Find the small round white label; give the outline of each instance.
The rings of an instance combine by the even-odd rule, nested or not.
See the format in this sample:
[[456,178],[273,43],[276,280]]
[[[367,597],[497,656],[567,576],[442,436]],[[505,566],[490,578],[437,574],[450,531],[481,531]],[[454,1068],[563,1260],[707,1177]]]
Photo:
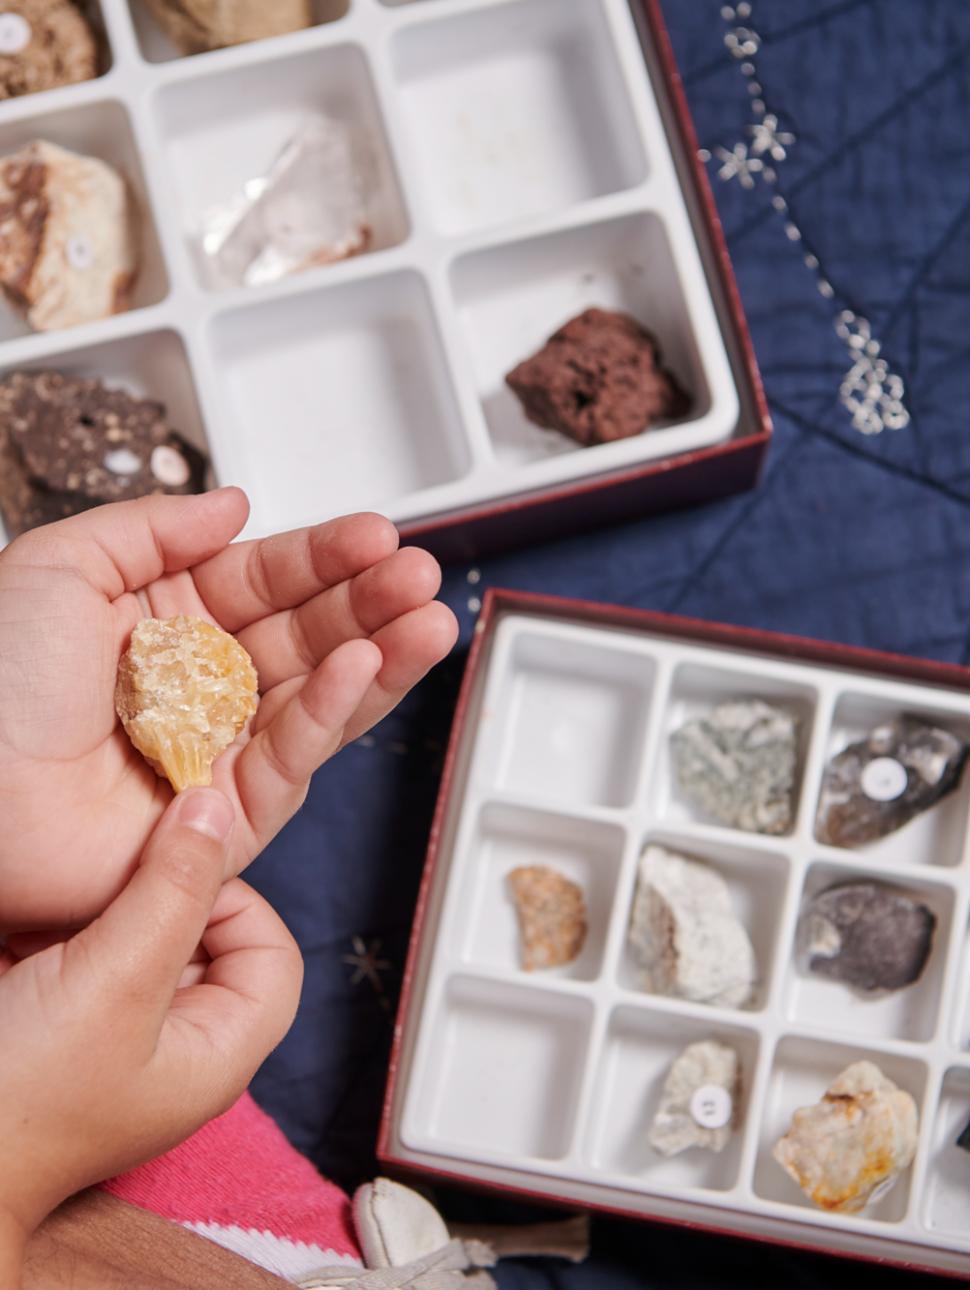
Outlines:
[[0,54],[12,55],[22,52],[29,44],[32,38],[32,30],[30,25],[22,15],[14,12],[0,13]]
[[125,446],[108,452],[104,458],[104,465],[111,472],[118,475],[133,475],[141,468],[142,459],[130,449]]
[[188,462],[175,448],[167,445],[159,445],[153,450],[150,461],[151,472],[164,485],[175,487],[182,486],[188,482],[191,472]]
[[691,1116],[698,1125],[707,1129],[718,1129],[730,1123],[733,1113],[732,1098],[726,1089],[718,1085],[707,1085],[696,1089],[691,1098],[690,1105]]
[[81,271],[90,268],[94,260],[93,248],[89,239],[83,235],[75,235],[68,240],[66,250],[68,261],[74,269]]
[[879,802],[888,802],[897,799],[905,792],[908,782],[908,776],[905,767],[898,761],[890,757],[880,757],[872,760],[862,770],[860,782],[863,793],[872,800]]

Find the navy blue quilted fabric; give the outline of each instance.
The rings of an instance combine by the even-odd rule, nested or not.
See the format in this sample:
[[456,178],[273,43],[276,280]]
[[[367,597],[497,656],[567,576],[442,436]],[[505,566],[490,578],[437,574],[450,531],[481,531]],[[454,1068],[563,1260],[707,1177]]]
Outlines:
[[[666,0],[665,10],[702,146],[711,151],[710,171],[767,389],[777,433],[761,489],[736,499],[484,562],[479,584],[469,584],[466,567],[448,571],[443,595],[462,619],[462,646],[371,738],[349,749],[317,776],[305,809],[249,873],[287,918],[307,955],[306,989],[298,1024],[258,1077],[255,1092],[295,1142],[326,1171],[349,1185],[374,1173],[373,1150],[396,994],[450,715],[481,590],[492,583],[701,616],[962,662],[970,657],[970,4],[962,0],[755,0],[748,23],[761,35],[756,74],[779,129],[796,136],[770,184],[757,172],[749,189],[735,176],[720,177],[724,151],[750,139],[753,100],[737,61],[725,47],[721,0]],[[597,1220],[593,1257],[583,1268],[538,1259],[502,1265],[500,1284],[514,1290],[750,1287],[753,1269],[761,1283],[808,1287],[843,1275],[859,1288],[916,1286],[914,1276],[678,1231]],[[910,425],[867,438],[854,428],[838,392],[852,360],[832,321],[844,308],[868,319],[891,370],[904,380]],[[346,962],[356,936],[387,962],[380,994]],[[494,1218],[510,1207],[452,1193],[444,1201],[452,1212]],[[833,294],[826,298],[804,256],[815,256]]]

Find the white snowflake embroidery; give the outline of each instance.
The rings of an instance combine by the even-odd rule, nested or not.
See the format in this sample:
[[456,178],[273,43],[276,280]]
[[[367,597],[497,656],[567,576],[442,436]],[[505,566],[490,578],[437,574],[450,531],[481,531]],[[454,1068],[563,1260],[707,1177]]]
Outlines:
[[389,1008],[384,985],[381,974],[390,970],[391,964],[389,960],[379,957],[382,941],[374,940],[369,945],[359,936],[353,936],[352,941],[353,954],[343,956],[344,963],[355,969],[350,981],[351,986],[356,986],[367,980],[377,995],[382,1007]]
[[903,403],[904,385],[901,377],[890,371],[887,362],[880,357],[880,343],[872,337],[870,323],[846,309],[840,313],[835,325],[836,333],[846,344],[855,361],[840,386],[840,399],[851,415],[854,428],[867,435],[877,434],[888,428],[892,430],[904,428],[910,421],[909,413]]
[[748,127],[752,140],[751,148],[755,155],[767,153],[774,161],[781,161],[786,158],[788,149],[795,143],[795,135],[789,132],[780,130],[777,115],[767,113],[760,121]]
[[715,149],[716,156],[723,163],[718,171],[719,179],[728,180],[737,177],[742,187],[750,189],[755,185],[755,175],[764,169],[764,164],[758,157],[750,157],[746,143],[739,142],[730,150],[720,147]]

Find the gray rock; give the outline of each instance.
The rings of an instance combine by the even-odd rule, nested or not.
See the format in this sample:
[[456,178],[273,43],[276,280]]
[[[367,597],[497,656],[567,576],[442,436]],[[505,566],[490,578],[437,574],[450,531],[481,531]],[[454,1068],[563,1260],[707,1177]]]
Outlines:
[[688,1045],[672,1064],[664,1082],[660,1104],[650,1129],[648,1139],[650,1147],[668,1158],[693,1147],[719,1152],[727,1145],[737,1121],[740,1084],[740,1065],[737,1053],[731,1048],[714,1041],[703,1041]]
[[833,886],[817,894],[805,907],[800,926],[800,947],[809,972],[868,993],[887,992],[903,988],[918,980],[929,957],[937,920],[935,914],[926,906],[880,882],[858,882]]
[[865,739],[851,744],[830,760],[825,771],[817,810],[816,834],[820,841],[848,849],[876,841],[896,831],[958,787],[970,746],[952,732],[906,714],[873,729]]
[[727,885],[718,873],[703,864],[652,844],[641,855],[638,881],[628,938],[631,954],[643,966],[645,988],[652,992],[722,1007],[741,1007],[750,1001],[757,978],[757,967],[753,948],[745,928],[734,914]]
[[793,713],[757,700],[720,703],[707,716],[693,719],[672,734],[671,743],[673,771],[681,792],[697,812],[727,826],[769,834],[781,834],[790,830],[793,818],[798,728],[798,719]]

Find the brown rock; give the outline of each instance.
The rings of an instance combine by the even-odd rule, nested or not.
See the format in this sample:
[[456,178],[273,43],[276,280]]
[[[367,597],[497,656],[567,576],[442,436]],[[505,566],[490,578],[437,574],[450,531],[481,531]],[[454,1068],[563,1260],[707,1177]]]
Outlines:
[[508,879],[516,905],[521,934],[521,965],[526,971],[563,965],[576,959],[582,950],[587,931],[587,913],[582,888],[549,867],[537,865],[516,868],[509,873]]
[[287,33],[305,28],[312,24],[312,12],[309,0],[144,0],[147,6],[166,35],[185,53],[197,53]]
[[86,18],[72,0],[0,0],[0,99],[20,96],[84,81],[98,76],[98,51],[96,38]]

